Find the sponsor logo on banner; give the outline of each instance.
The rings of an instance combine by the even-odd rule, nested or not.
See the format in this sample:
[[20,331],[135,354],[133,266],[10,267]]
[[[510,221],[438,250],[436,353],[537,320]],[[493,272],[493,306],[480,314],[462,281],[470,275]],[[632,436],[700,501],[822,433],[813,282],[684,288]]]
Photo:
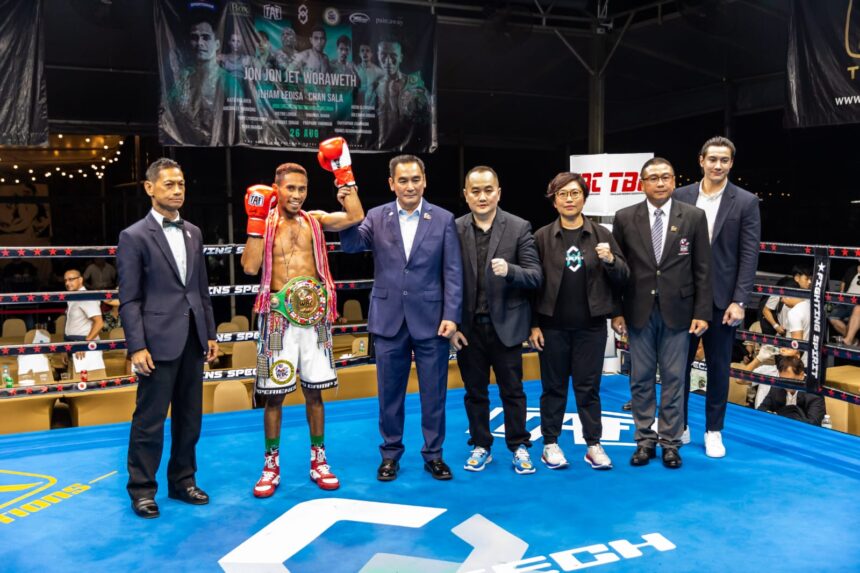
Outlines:
[[[474,514],[452,527],[450,532],[472,548],[463,563],[388,553],[375,553],[360,571],[459,571],[465,573],[511,573],[515,571],[572,571],[642,557],[647,547],[649,554],[674,550],[676,546],[660,533],[646,533],[633,542],[623,539],[559,550],[546,555],[524,558],[529,547],[528,543],[480,514]],[[442,508],[397,504],[339,498],[326,498],[298,503],[220,559],[218,563],[226,573],[278,571],[290,573],[284,562],[303,550],[336,525],[345,522],[421,529],[449,510]],[[368,527],[368,536],[375,532],[384,536],[385,527]]]
[[[845,49],[847,53],[851,58],[860,59],[860,11],[854,7],[854,0],[850,0],[846,12],[846,20],[844,29],[845,33]],[[856,17],[856,21],[852,27],[852,16]],[[851,37],[853,33],[854,38]],[[853,72],[852,77],[853,80]]]
[[640,202],[644,199],[639,176],[642,165],[653,157],[653,153],[636,153],[632,154],[605,154],[570,156],[570,171],[583,175],[590,192],[584,208],[583,213],[590,216],[613,216],[618,209]]
[[283,11],[281,6],[273,4],[265,4],[263,7],[263,17],[268,20],[279,21],[283,19]]
[[11,470],[0,469],[0,526],[12,524],[55,506],[91,489],[92,484],[102,479],[116,475],[116,470],[87,483],[76,483],[63,487],[55,487],[58,481],[54,476]]
[[329,7],[323,10],[323,19],[327,24],[331,26],[335,26],[339,24],[341,19],[339,11],[335,8]]
[[[601,411],[601,418],[603,429],[601,444],[606,447],[615,446],[635,447],[636,443],[634,438],[635,426],[632,414],[620,412]],[[562,432],[572,432],[575,444],[582,445],[586,444],[583,434],[582,425],[576,412],[566,412],[563,417],[561,429]],[[536,407],[527,408],[526,424],[532,442],[542,439],[540,420],[540,408]],[[505,435],[503,407],[494,407],[490,413],[490,426],[492,427],[494,419],[501,424],[491,431],[493,436],[504,439]],[[563,441],[567,438],[560,438],[559,441]]]
[[308,8],[306,4],[301,4],[298,9],[298,16],[299,22],[303,25],[307,24],[309,17],[309,12]]
[[370,22],[370,18],[367,14],[359,12],[354,13],[350,14],[349,19],[350,23],[355,24],[366,24]]
[[228,12],[231,16],[250,17],[251,15],[251,10],[249,6],[241,2],[234,1],[229,3],[228,8]]

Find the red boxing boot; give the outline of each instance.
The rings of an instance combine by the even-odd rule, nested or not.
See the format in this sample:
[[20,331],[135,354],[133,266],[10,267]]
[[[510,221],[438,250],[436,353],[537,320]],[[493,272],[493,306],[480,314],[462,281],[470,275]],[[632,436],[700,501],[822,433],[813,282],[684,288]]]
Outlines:
[[279,453],[271,453],[265,455],[265,462],[261,477],[257,482],[254,488],[254,496],[260,498],[265,498],[270,497],[274,494],[276,489],[280,482]]
[[340,484],[338,478],[332,473],[327,461],[324,447],[320,446],[311,446],[311,458],[310,477],[322,490],[334,490],[338,489]]

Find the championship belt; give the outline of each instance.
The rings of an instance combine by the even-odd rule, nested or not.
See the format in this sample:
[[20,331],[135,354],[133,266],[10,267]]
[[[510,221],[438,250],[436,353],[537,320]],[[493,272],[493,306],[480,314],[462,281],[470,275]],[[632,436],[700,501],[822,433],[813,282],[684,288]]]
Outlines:
[[317,324],[325,318],[327,305],[327,292],[322,282],[315,278],[309,277],[294,277],[280,291],[271,294],[270,309],[284,316],[292,323],[298,326],[305,327]]

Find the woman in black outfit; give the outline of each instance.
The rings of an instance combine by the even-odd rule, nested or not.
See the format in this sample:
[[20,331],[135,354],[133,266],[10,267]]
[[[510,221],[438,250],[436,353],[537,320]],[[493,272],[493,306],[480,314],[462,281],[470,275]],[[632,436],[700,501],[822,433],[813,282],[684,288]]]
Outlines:
[[530,344],[539,351],[543,393],[540,400],[541,422],[544,444],[542,460],[549,469],[559,469],[569,465],[558,443],[568,396],[568,379],[572,376],[577,409],[587,447],[585,461],[595,469],[611,469],[612,463],[600,444],[602,430],[599,392],[607,333],[607,317],[620,314],[620,292],[628,276],[628,267],[610,231],[584,217],[582,213],[590,189],[581,175],[562,171],[549,183],[546,195],[558,212],[560,217],[534,234],[542,264],[545,280],[534,307]]

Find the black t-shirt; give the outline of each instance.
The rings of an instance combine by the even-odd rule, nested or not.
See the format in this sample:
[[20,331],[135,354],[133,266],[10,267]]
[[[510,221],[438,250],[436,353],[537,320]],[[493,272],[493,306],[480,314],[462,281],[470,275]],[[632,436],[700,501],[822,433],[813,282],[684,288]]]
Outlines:
[[593,319],[589,311],[585,262],[580,245],[582,227],[575,229],[562,229],[562,238],[566,251],[563,271],[554,313],[552,317],[539,315],[539,323],[541,327],[561,329],[575,329],[592,327],[597,322],[603,322],[602,318]]

